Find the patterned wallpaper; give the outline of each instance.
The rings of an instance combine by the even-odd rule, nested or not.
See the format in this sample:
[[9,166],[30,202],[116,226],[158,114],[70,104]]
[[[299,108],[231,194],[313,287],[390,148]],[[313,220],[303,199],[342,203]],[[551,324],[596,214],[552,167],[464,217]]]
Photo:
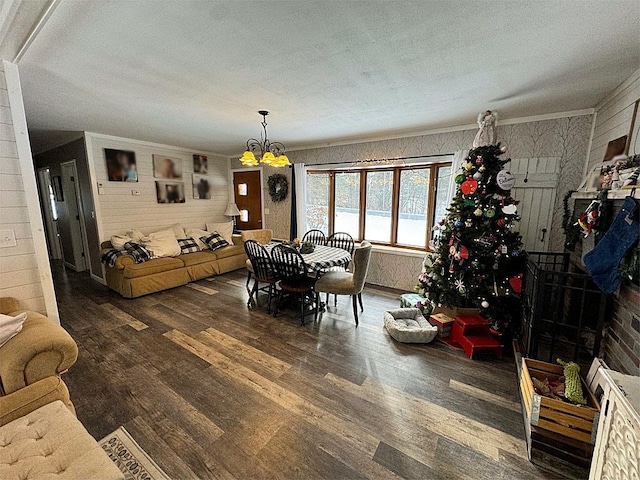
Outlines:
[[[509,149],[507,154],[512,158],[527,158],[556,157],[560,159],[559,186],[556,196],[553,225],[549,233],[551,251],[561,251],[563,246],[562,217],[562,199],[568,189],[574,189],[579,185],[586,160],[592,121],[592,114],[562,118],[498,126],[497,135],[499,141]],[[377,141],[293,151],[287,154],[293,163],[302,162],[307,165],[317,165],[329,163],[349,163],[360,159],[405,156],[449,154],[458,150],[470,148],[477,129],[471,129]],[[421,257],[391,253],[374,252],[367,282],[405,290],[411,290],[421,269]],[[273,203],[265,191],[265,207],[271,211],[264,220],[268,228],[273,228],[275,238],[289,238],[290,197],[279,203]],[[291,171],[265,167],[264,178],[276,172],[291,176]],[[242,168],[237,159],[232,159],[232,168]],[[527,209],[536,206],[521,206],[521,215],[527,215]]]

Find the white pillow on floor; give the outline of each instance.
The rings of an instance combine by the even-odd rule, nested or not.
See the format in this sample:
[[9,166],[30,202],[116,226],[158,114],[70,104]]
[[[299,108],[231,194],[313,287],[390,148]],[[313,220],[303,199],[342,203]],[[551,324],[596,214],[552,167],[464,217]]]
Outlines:
[[0,314],[0,347],[2,346],[22,330],[23,324],[27,317],[27,313],[22,313],[14,317],[8,315]]

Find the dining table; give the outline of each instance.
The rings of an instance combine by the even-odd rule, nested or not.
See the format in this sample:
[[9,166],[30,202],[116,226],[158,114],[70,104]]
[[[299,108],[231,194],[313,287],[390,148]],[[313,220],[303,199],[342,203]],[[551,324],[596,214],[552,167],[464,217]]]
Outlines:
[[[322,245],[316,245],[314,251],[310,253],[301,254],[307,266],[311,272],[320,273],[330,268],[338,266],[345,266],[349,264],[351,260],[351,254],[344,249]],[[272,249],[279,242],[272,242],[264,246],[270,254]]]

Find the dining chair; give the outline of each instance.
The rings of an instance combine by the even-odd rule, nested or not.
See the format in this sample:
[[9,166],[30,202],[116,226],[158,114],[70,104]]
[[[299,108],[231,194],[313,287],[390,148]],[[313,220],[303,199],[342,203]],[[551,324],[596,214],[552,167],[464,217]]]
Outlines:
[[[267,313],[270,313],[272,296],[274,292],[274,287],[278,280],[278,276],[271,260],[271,257],[265,247],[255,240],[248,240],[244,242],[244,248],[252,268],[254,283],[252,290],[250,292],[247,306],[251,305],[255,293],[256,306],[258,303],[258,291],[265,291],[268,295],[268,300]],[[259,283],[266,283],[267,286],[259,288]]]
[[329,294],[330,293],[338,295],[351,295],[353,310],[356,326],[357,328],[359,321],[357,308],[359,303],[361,311],[364,311],[361,294],[364,286],[370,262],[372,245],[367,241],[363,241],[353,254],[353,272],[343,271],[328,271],[319,278],[315,284],[314,289],[317,295],[316,302],[319,300],[319,295],[321,292]]
[[353,237],[349,234],[345,232],[335,232],[327,238],[326,245],[331,247],[340,248],[347,251],[352,255],[353,255],[355,248],[355,243]]
[[[274,246],[271,251],[271,256],[274,267],[280,279],[278,295],[275,308],[274,316],[277,315],[283,292],[300,295],[301,315],[301,324],[304,325],[305,306],[311,305],[317,298],[314,289],[316,278],[312,278],[307,275],[308,268],[301,254],[295,249],[285,245],[280,244]],[[318,305],[316,301],[314,312],[314,320],[317,319],[318,311]],[[309,301],[304,302],[308,297]]]
[[[252,230],[245,230],[241,232],[241,239],[243,243],[249,240],[253,240],[257,241],[260,245],[265,245],[271,242],[273,234],[273,230],[269,229],[256,229]],[[247,274],[246,287],[249,292],[249,285],[253,272],[253,268],[251,263],[248,258],[246,262]]]
[[[352,257],[355,249],[355,243],[352,236],[345,232],[336,232],[329,236],[327,240],[326,245],[331,247],[338,248],[348,251]],[[329,271],[349,271],[349,263],[330,268]],[[337,294],[334,297],[334,307],[337,306]],[[326,295],[325,303],[328,305],[329,294]]]
[[302,238],[302,242],[310,242],[315,245],[326,245],[327,239],[325,233],[317,229],[313,229],[306,232]]

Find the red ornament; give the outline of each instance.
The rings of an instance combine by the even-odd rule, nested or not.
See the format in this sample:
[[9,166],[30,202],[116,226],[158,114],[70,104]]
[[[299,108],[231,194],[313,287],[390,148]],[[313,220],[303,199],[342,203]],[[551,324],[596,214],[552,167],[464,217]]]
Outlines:
[[517,275],[508,280],[511,287],[515,293],[520,293],[522,289],[522,282],[523,274],[521,273]]
[[461,245],[459,250],[454,254],[454,258],[459,261],[463,261],[465,259],[469,258],[469,252],[466,246]]
[[506,223],[504,218],[499,218],[497,221],[497,223],[498,227],[503,228],[505,227]]
[[466,180],[461,184],[461,190],[464,195],[469,195],[473,194],[477,190],[478,184],[478,183],[475,179],[471,178],[470,178]]
[[483,163],[483,159],[482,156],[477,156],[476,160],[476,164],[481,164]]

